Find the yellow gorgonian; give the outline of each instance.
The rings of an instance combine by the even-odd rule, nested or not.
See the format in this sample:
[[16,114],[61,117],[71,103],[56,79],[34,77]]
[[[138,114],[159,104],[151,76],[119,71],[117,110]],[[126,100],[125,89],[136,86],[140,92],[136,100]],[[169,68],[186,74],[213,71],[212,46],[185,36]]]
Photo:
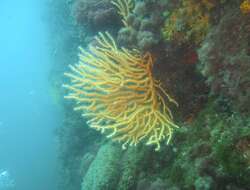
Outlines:
[[127,20],[128,16],[132,11],[134,7],[134,0],[112,0],[111,2],[118,10],[118,14],[122,17],[122,21],[125,27],[128,27],[128,22]]
[[65,98],[74,100],[77,103],[74,109],[82,112],[83,117],[87,119],[87,123],[90,127],[107,134],[107,137],[123,143],[123,148],[126,148],[126,145],[136,145],[141,141],[145,141],[147,145],[156,144],[156,150],[160,150],[160,142],[164,140],[169,143],[174,129],[179,127],[173,121],[172,114],[166,102],[177,104],[175,100],[169,96],[167,92],[162,87],[160,82],[155,79],[152,74],[153,61],[150,52],[143,56],[136,50],[130,50],[123,48],[119,49],[109,33],[100,33],[95,39],[96,41],[95,45],[90,45],[87,51],[80,47],[79,64],[69,66],[71,71],[64,74],[70,79],[69,83],[63,85],[69,90],[69,94]]

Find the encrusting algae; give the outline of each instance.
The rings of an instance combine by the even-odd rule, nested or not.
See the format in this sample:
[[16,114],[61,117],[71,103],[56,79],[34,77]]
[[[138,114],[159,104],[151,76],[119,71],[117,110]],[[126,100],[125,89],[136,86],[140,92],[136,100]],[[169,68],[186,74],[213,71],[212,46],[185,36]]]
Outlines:
[[240,8],[242,13],[245,14],[250,14],[250,0],[245,0],[241,3]]
[[171,139],[174,129],[179,127],[173,121],[172,113],[167,104],[165,99],[172,103],[177,104],[175,100],[169,96],[167,92],[162,87],[160,82],[153,78],[152,73],[152,68],[154,63],[151,54],[147,53],[143,56],[136,50],[130,50],[123,48],[119,49],[111,35],[107,33],[101,33],[95,38],[96,42],[96,46],[90,45],[88,51],[80,47],[79,63],[75,65],[70,65],[71,72],[65,73],[66,76],[70,78],[70,83],[63,85],[71,92],[64,98],[75,100],[77,106],[73,109],[82,111],[82,115],[87,119],[87,123],[90,127],[98,130],[102,133],[106,133],[108,138],[112,138],[115,141],[123,142],[123,148],[126,148],[126,145],[137,145],[140,141],[145,140],[147,145],[156,144],[156,150],[160,150],[160,142],[166,139],[168,144]]

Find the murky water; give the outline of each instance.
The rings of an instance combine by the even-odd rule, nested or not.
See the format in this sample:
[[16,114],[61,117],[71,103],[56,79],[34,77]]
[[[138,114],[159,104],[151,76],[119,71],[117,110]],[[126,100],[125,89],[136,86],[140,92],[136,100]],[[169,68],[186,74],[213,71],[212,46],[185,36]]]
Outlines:
[[49,88],[48,75],[51,65],[49,57],[49,51],[48,30],[46,20],[43,19],[44,6],[43,1],[35,0],[10,1],[6,0],[0,1],[0,21],[1,25],[0,36],[0,93],[0,170],[4,175],[8,174],[8,178],[2,178],[2,181],[8,179],[12,181],[8,188],[7,182],[3,183],[1,188],[1,176],[0,179],[0,189],[33,190],[56,190],[57,163],[56,150],[56,141],[53,132],[56,127],[60,124],[60,117],[59,110],[54,106],[49,93]]

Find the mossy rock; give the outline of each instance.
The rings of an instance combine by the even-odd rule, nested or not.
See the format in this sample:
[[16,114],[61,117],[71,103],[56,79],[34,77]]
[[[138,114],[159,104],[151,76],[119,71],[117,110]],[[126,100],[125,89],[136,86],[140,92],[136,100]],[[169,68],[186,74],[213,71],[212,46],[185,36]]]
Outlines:
[[98,152],[96,157],[95,159],[90,166],[86,174],[83,179],[81,190],[116,190],[115,186],[116,187],[119,180],[120,172],[119,170],[120,158],[122,154],[122,149],[118,146],[115,145],[111,143],[107,143],[102,146]]
[[144,164],[143,160],[145,159],[145,151],[146,149],[141,146],[139,147],[129,147],[122,159],[122,167],[121,165],[122,174],[117,187],[117,190],[134,190],[137,184],[139,173],[140,173],[142,169],[142,165]]

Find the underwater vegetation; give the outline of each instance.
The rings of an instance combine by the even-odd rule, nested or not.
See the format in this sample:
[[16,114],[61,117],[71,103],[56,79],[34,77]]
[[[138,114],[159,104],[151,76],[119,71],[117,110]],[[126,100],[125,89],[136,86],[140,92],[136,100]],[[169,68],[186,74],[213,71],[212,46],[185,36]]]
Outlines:
[[178,134],[179,136],[175,139],[178,144],[174,147],[178,150],[171,167],[171,172],[165,171],[165,174],[170,181],[183,189],[248,189],[249,185],[249,177],[250,173],[249,162],[249,123],[249,117],[244,117],[238,113],[233,113],[229,114],[225,113],[218,113],[217,109],[220,109],[221,103],[218,101],[211,100],[206,108],[201,112],[192,125]]
[[242,15],[238,9],[235,10],[226,14],[225,15],[217,26],[212,28],[202,44],[198,52],[199,52],[200,63],[199,68],[202,74],[207,77],[207,82],[211,88],[211,94],[221,95],[233,102],[233,105],[242,111],[249,112],[250,100],[250,80],[249,76],[250,72],[250,47],[249,43],[250,37],[249,35],[250,27],[249,17]]
[[89,46],[89,52],[80,47],[79,64],[75,66],[70,66],[72,73],[65,73],[65,75],[71,79],[71,83],[63,85],[71,92],[64,98],[75,100],[77,105],[74,109],[83,111],[82,116],[88,118],[87,124],[92,128],[96,129],[104,133],[108,130],[110,134],[107,137],[119,142],[123,142],[123,148],[126,148],[126,145],[135,145],[146,138],[146,145],[156,144],[156,150],[160,150],[160,142],[167,138],[167,145],[171,139],[174,128],[179,128],[172,121],[173,116],[165,101],[164,96],[171,102],[177,105],[176,101],[168,95],[168,94],[162,87],[160,82],[153,78],[152,73],[152,69],[154,62],[149,52],[143,56],[136,50],[130,51],[124,48],[118,49],[114,40],[109,33],[100,33],[95,39],[97,44]]
[[145,149],[140,145],[123,150],[116,144],[110,142],[106,142],[101,146],[91,164],[86,160],[85,162],[88,166],[87,173],[83,176],[82,189],[112,189],[110,190],[123,189],[149,190],[156,189],[207,189],[248,189],[250,172],[249,167],[249,129],[250,123],[249,118],[243,117],[236,113],[232,114],[222,114],[214,113],[218,106],[217,103],[211,104],[197,116],[197,120],[191,125],[186,126],[183,130],[176,134],[173,144],[166,148],[161,147],[161,152],[155,152],[151,149]]
[[[69,190],[189,190],[247,190],[250,186],[250,114],[249,110],[250,90],[249,72],[250,54],[250,28],[249,0],[223,0],[219,1],[209,0],[109,0],[74,0],[66,4],[73,17],[68,22],[72,24],[72,40],[67,40],[67,47],[75,47],[81,45],[80,51],[77,56],[76,48],[67,53],[67,48],[62,57],[68,57],[70,70],[65,66],[58,75],[67,75],[60,81],[65,87],[61,92],[62,96],[66,94],[66,100],[61,100],[64,107],[65,117],[62,129],[58,129],[62,162],[62,189]],[[127,149],[122,149],[120,144],[112,141],[120,141]],[[144,146],[151,143],[155,146]],[[105,138],[101,132],[110,138]]]

